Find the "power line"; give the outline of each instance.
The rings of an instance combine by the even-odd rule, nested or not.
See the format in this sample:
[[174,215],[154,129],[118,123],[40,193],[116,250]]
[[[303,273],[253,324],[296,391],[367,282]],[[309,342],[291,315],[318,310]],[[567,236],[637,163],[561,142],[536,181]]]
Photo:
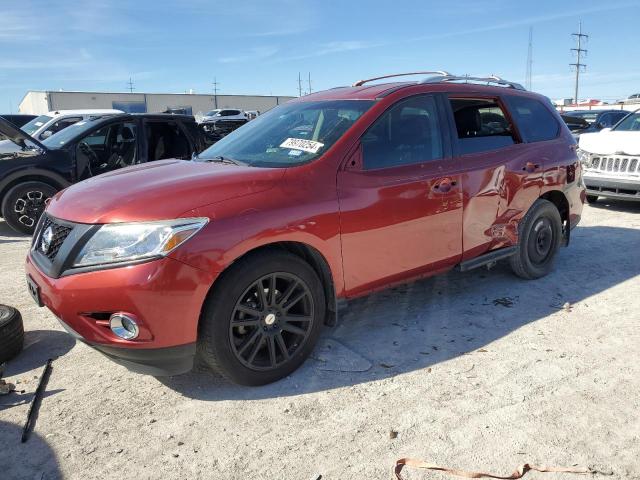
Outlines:
[[533,55],[533,27],[529,27],[529,36],[528,51],[526,73],[526,79],[525,83],[527,90],[532,90],[532,77]]
[[576,39],[577,44],[577,48],[572,48],[571,51],[575,52],[576,56],[576,63],[572,63],[569,65],[575,68],[575,85],[574,102],[576,105],[579,103],[579,99],[578,95],[579,91],[579,76],[582,71],[586,71],[587,64],[580,63],[584,54],[586,58],[587,50],[582,48],[583,42],[583,38],[585,43],[588,40],[589,36],[582,33],[582,23],[580,20],[579,25],[579,29],[578,33],[574,33],[570,34]]
[[130,77],[129,81],[128,82],[128,86],[130,93],[133,93],[134,89],[132,78]]

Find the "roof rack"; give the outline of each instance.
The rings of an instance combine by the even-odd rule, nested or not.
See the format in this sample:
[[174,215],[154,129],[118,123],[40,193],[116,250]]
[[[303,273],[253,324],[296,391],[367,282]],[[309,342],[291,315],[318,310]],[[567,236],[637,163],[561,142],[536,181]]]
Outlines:
[[446,75],[440,75],[427,78],[418,83],[426,84],[427,83],[454,82],[455,81],[474,82],[490,84],[496,84],[519,90],[526,90],[521,84],[503,79],[495,75],[491,75],[487,77],[457,76],[448,74]]
[[[390,78],[403,76],[420,75],[437,75],[441,77],[453,77],[451,74],[445,71],[421,71],[419,72],[403,73],[386,75],[367,79],[360,80],[352,84],[352,87],[358,87],[372,81]],[[430,77],[433,78],[440,78],[438,77]]]

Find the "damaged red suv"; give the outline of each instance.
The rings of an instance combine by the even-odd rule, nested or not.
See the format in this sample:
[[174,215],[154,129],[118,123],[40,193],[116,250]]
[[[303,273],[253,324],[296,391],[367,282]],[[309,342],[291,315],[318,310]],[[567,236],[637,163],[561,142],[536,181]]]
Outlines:
[[48,307],[72,335],[134,371],[168,376],[191,370],[196,355],[234,382],[253,386],[274,381],[293,372],[311,352],[323,325],[335,324],[338,301],[453,269],[466,270],[506,259],[520,278],[535,279],[551,271],[558,248],[569,243],[570,231],[580,220],[585,191],[573,137],[547,99],[499,78],[460,78],[441,72],[421,72],[433,75],[419,82],[372,83],[366,81],[309,95],[279,106],[225,137],[191,162],[166,160],[103,174],[67,188],[53,198],[38,224],[26,263],[28,287],[37,302]]

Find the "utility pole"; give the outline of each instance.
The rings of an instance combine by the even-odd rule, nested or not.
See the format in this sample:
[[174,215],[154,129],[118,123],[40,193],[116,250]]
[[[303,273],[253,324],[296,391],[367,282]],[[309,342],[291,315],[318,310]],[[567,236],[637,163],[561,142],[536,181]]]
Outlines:
[[587,66],[586,64],[581,63],[582,57],[587,55],[587,50],[582,48],[584,39],[585,44],[588,38],[588,35],[582,33],[582,24],[580,20],[579,25],[579,29],[578,33],[571,34],[576,38],[577,44],[577,48],[572,48],[571,51],[574,51],[576,55],[576,63],[572,63],[569,65],[575,68],[575,86],[574,103],[577,105],[579,101],[578,95],[579,91],[579,76],[581,71],[585,71]]
[[130,77],[128,84],[130,93],[133,93],[134,88],[132,78]]
[[312,93],[311,80],[311,75],[309,71],[308,76],[308,89],[310,95]]
[[217,99],[218,89],[219,82],[217,82],[217,77],[214,77],[212,84],[213,88],[214,100],[214,105],[217,110],[218,107],[218,103]]
[[301,98],[302,94],[302,84],[301,75],[299,71],[298,80],[298,85],[299,95]]
[[525,83],[527,90],[532,90],[532,76],[533,54],[533,27],[529,27],[529,36],[528,51],[526,73],[526,79]]

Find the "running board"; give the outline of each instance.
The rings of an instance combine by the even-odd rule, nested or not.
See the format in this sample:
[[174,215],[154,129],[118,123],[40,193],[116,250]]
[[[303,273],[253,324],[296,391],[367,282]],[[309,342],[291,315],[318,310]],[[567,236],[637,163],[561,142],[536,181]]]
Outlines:
[[461,262],[458,266],[459,271],[467,271],[486,265],[491,264],[514,255],[517,251],[517,246],[512,246],[491,251],[475,258]]

